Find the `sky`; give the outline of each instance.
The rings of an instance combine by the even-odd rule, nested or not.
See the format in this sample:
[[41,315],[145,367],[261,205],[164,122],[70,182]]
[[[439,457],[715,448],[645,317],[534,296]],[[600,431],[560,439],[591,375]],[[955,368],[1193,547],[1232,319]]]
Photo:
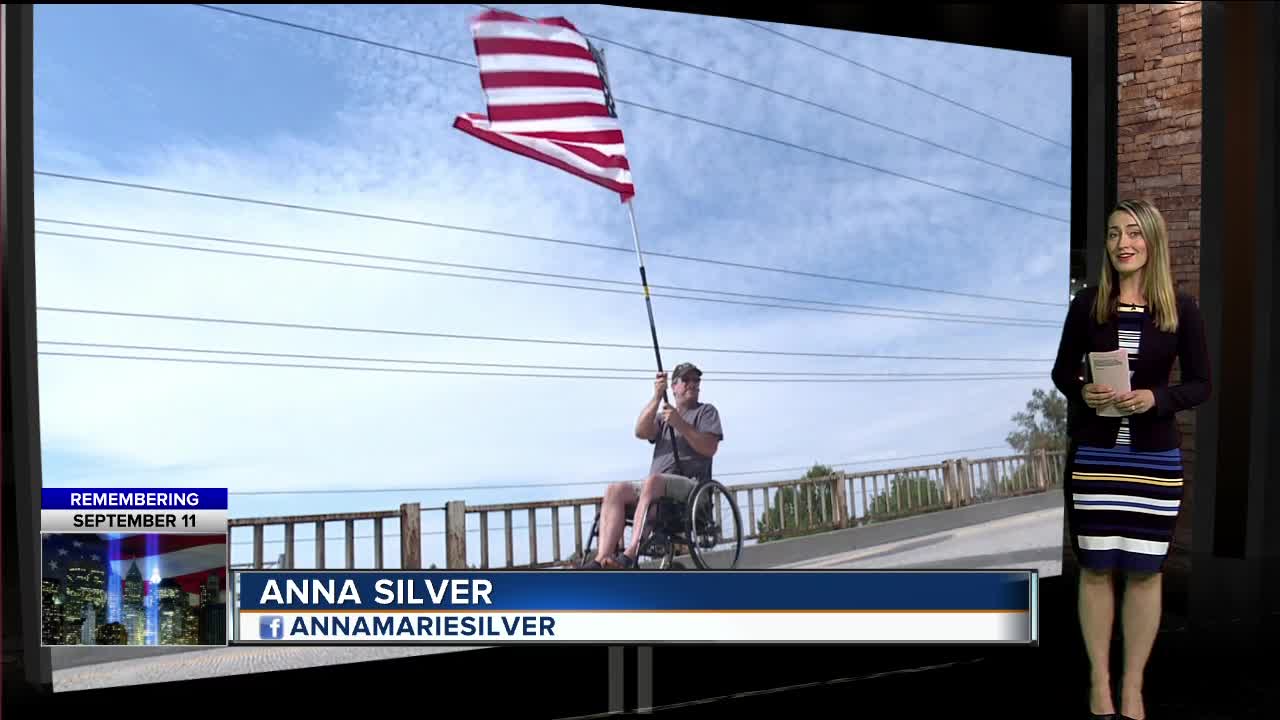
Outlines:
[[[451,128],[456,114],[485,110],[476,69],[191,6],[40,6],[35,13],[35,166],[43,171],[613,246],[608,250],[254,205],[36,176],[41,472],[49,487],[227,487],[233,518],[442,506],[451,499],[476,504],[597,496],[608,482],[641,479],[648,471],[651,448],[631,435],[637,414],[650,396],[656,364],[627,213],[615,194],[560,171],[492,147]],[[644,256],[650,284],[906,309],[1035,319],[1045,325],[1020,327],[718,304],[653,295],[653,313],[665,369],[689,360],[704,369],[702,400],[718,406],[726,435],[714,465],[724,483],[787,479],[801,472],[743,473],[824,463],[861,470],[1011,453],[1004,439],[1035,388],[1046,388],[1069,292],[1070,151],[874,72],[737,20],[602,6],[502,6],[532,17],[565,16],[587,33],[734,75],[1025,173],[1010,172],[827,111],[602,41],[637,190],[634,206],[641,250],[1052,304],[1012,303]],[[1066,145],[1071,138],[1069,58],[777,24],[767,26]],[[479,6],[231,6],[256,14],[474,63],[469,21]],[[329,260],[336,257],[65,225],[56,220],[621,281],[607,293],[123,244],[44,234],[54,232]],[[555,371],[562,379],[260,367],[58,356],[58,352],[194,358],[213,355],[55,345],[89,343],[433,361],[622,368],[631,372]],[[199,323],[62,312],[55,308],[207,317],[372,329],[629,344],[617,349]],[[733,382],[726,372],[1031,372],[1037,377],[945,382]],[[675,347],[1036,359],[1032,363],[794,357],[685,351]],[[442,511],[424,513],[424,563],[443,563]],[[637,107],[660,108],[852,160],[854,164]],[[346,257],[349,262],[507,278],[513,275]],[[248,529],[233,534],[233,563],[249,560]],[[340,524],[329,528],[328,558],[341,558]],[[394,367],[386,362],[316,361],[328,365]],[[577,486],[507,489],[496,486],[557,483]],[[521,513],[516,560],[527,553]]]

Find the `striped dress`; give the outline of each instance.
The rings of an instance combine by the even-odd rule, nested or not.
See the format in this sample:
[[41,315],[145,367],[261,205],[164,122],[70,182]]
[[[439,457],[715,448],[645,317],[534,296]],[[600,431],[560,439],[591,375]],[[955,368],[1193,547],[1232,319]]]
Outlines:
[[[1167,556],[1183,494],[1183,472],[1180,448],[1151,452],[1136,452],[1130,445],[1129,420],[1122,418],[1115,448],[1081,445],[1076,449],[1070,479],[1072,540],[1081,566],[1089,569],[1152,572],[1160,571]],[[1121,304],[1119,310],[1119,345],[1128,351],[1131,364],[1138,358],[1145,307]]]

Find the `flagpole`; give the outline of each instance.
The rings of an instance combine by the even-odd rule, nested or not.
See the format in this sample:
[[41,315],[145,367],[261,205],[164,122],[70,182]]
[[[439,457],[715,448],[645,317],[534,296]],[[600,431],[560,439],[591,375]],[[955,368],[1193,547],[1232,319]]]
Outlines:
[[[660,350],[656,332],[656,327],[644,263],[640,248],[638,229],[635,217],[633,198],[629,198],[626,203],[633,233],[634,244],[644,295],[658,371],[664,372]],[[668,421],[667,426],[670,437],[677,474],[684,475],[680,462],[673,425]],[[667,403],[667,396],[664,390],[662,402]]]

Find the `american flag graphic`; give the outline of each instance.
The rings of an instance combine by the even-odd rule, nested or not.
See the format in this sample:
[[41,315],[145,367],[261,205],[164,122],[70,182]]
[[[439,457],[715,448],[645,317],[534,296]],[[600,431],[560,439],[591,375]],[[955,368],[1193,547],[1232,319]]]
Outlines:
[[493,145],[555,167],[619,193],[623,203],[631,199],[635,193],[621,129],[601,54],[565,17],[532,19],[501,11],[489,11],[476,17],[471,24],[488,114],[468,113],[457,116],[454,127]]
[[175,580],[186,593],[198,594],[211,575],[219,576],[221,588],[226,589],[227,535],[134,534],[130,535],[76,534],[45,534],[42,539],[42,577],[60,581],[66,580],[68,569],[78,564],[87,564],[101,568],[108,582],[122,583],[136,562],[145,587],[149,588],[154,577]]

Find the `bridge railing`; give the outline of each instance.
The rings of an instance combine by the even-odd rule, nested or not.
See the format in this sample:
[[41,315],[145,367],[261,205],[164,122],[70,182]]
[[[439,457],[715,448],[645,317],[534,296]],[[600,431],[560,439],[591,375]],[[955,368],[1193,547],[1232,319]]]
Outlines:
[[[333,525],[341,523],[338,537],[343,538],[345,554],[341,569],[356,569],[356,539],[371,539],[373,543],[372,569],[384,569],[390,557],[398,557],[399,568],[421,568],[421,518],[424,513],[444,508],[422,508],[419,503],[405,503],[396,510],[229,519],[229,535],[236,536],[235,528],[250,528],[253,538],[242,543],[252,545],[252,561],[231,567],[259,569],[272,566],[282,569],[293,569],[299,566],[298,544],[313,546],[314,568],[334,568],[335,564],[326,555],[327,541]],[[267,528],[283,528],[283,539],[265,540]],[[386,524],[398,525],[393,544],[387,544],[388,533],[383,529]],[[281,548],[278,554],[273,552],[274,562],[266,561],[266,547]],[[298,528],[311,528],[310,537],[299,537]],[[356,533],[368,525],[373,534],[361,536]],[[395,554],[388,556],[388,548]]]
[[[418,503],[402,504],[398,510],[313,515],[231,519],[230,528],[251,528],[252,540],[237,543],[253,545],[253,561],[232,567],[293,569],[298,566],[296,527],[314,527],[311,539],[300,540],[314,546],[314,568],[334,568],[336,564],[324,556],[328,527],[341,522],[345,548],[342,569],[357,569],[356,539],[374,540],[371,568],[385,568],[389,549],[398,553],[398,568],[423,568],[422,545],[423,535],[443,535],[445,568],[545,568],[570,566],[580,556],[602,503],[602,496],[580,498],[498,504],[469,505],[464,501],[450,501],[442,507],[424,508]],[[949,459],[937,464],[849,473],[837,471],[826,477],[726,485],[739,508],[746,541],[755,543],[856,526],[1050,490],[1060,486],[1065,453],[1043,451],[977,459]],[[422,516],[429,512],[443,512],[443,531],[422,532]],[[284,539],[265,540],[265,529],[283,526]],[[266,546],[282,546],[283,550],[267,561]],[[357,536],[358,529],[372,524],[373,535]],[[383,524],[398,525],[398,531],[387,536]]]
[[[984,501],[1046,491],[1060,484],[1063,453],[1042,451],[1024,455],[1013,455],[972,460],[961,458],[936,464],[852,473],[836,472],[826,477],[732,486],[738,506],[748,521],[746,538],[763,541],[825,530],[846,528],[907,516],[961,507]],[[761,517],[755,513],[757,492],[765,511]]]

